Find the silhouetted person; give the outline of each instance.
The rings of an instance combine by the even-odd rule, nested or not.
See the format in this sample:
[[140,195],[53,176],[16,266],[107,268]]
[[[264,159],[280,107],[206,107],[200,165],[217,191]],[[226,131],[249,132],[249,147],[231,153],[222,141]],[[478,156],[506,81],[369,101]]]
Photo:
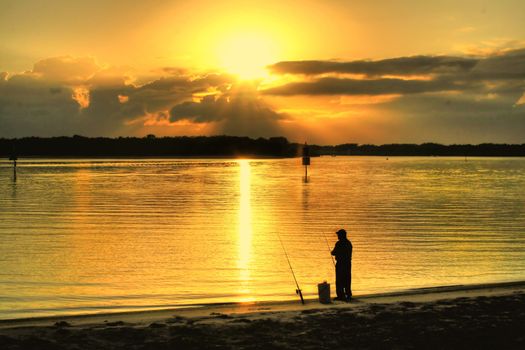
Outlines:
[[341,300],[346,301],[350,300],[352,296],[351,287],[351,272],[352,250],[353,248],[351,243],[347,238],[345,229],[341,229],[336,232],[338,237],[338,242],[336,242],[335,246],[331,253],[336,259],[336,292],[337,296],[334,300]]

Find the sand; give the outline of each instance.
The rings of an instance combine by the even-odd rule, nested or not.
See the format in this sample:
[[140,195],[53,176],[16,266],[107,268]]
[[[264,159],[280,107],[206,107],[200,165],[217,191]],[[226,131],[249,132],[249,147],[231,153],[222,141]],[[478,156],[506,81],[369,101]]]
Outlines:
[[305,306],[295,302],[212,305],[206,307],[101,315],[88,315],[0,321],[0,349],[245,349],[327,349],[426,348],[458,349],[473,348],[525,349],[525,282],[520,282],[467,286],[453,286],[412,290],[401,293],[359,296],[350,303],[340,302],[328,305],[319,304],[316,300],[308,300]]

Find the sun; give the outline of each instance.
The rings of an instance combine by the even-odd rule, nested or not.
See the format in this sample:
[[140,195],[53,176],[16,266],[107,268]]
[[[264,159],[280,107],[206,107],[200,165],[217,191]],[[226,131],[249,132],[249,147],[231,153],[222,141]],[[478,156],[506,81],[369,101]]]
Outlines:
[[219,65],[228,72],[236,75],[242,80],[248,80],[259,79],[267,77],[268,73],[265,68],[269,64],[273,63],[277,60],[278,54],[277,43],[270,38],[261,33],[253,32],[244,32],[240,31],[224,37],[217,46],[217,57]]

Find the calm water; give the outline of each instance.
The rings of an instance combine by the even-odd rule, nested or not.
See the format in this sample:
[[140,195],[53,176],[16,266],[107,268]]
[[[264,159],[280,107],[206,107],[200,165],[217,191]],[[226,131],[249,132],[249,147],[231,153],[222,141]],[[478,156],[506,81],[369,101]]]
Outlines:
[[334,286],[333,265],[327,248],[335,243],[337,229],[345,227],[354,245],[354,294],[443,285],[518,280],[525,280],[525,159],[450,158],[321,157],[312,159],[309,183],[302,182],[303,170],[298,159],[264,160],[22,160],[19,164],[18,181],[13,183],[9,162],[0,162],[0,319],[44,315],[115,311],[228,301],[295,299],[295,285],[279,240],[280,234],[302,289],[307,297],[316,296],[318,283],[326,280]]

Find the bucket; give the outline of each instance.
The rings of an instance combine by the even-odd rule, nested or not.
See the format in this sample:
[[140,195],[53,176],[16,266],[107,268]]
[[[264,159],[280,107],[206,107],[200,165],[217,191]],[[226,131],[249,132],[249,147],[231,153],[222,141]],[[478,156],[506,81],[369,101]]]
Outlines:
[[330,284],[329,284],[325,281],[322,283],[318,283],[318,288],[319,302],[323,304],[329,304],[331,303],[330,292]]

